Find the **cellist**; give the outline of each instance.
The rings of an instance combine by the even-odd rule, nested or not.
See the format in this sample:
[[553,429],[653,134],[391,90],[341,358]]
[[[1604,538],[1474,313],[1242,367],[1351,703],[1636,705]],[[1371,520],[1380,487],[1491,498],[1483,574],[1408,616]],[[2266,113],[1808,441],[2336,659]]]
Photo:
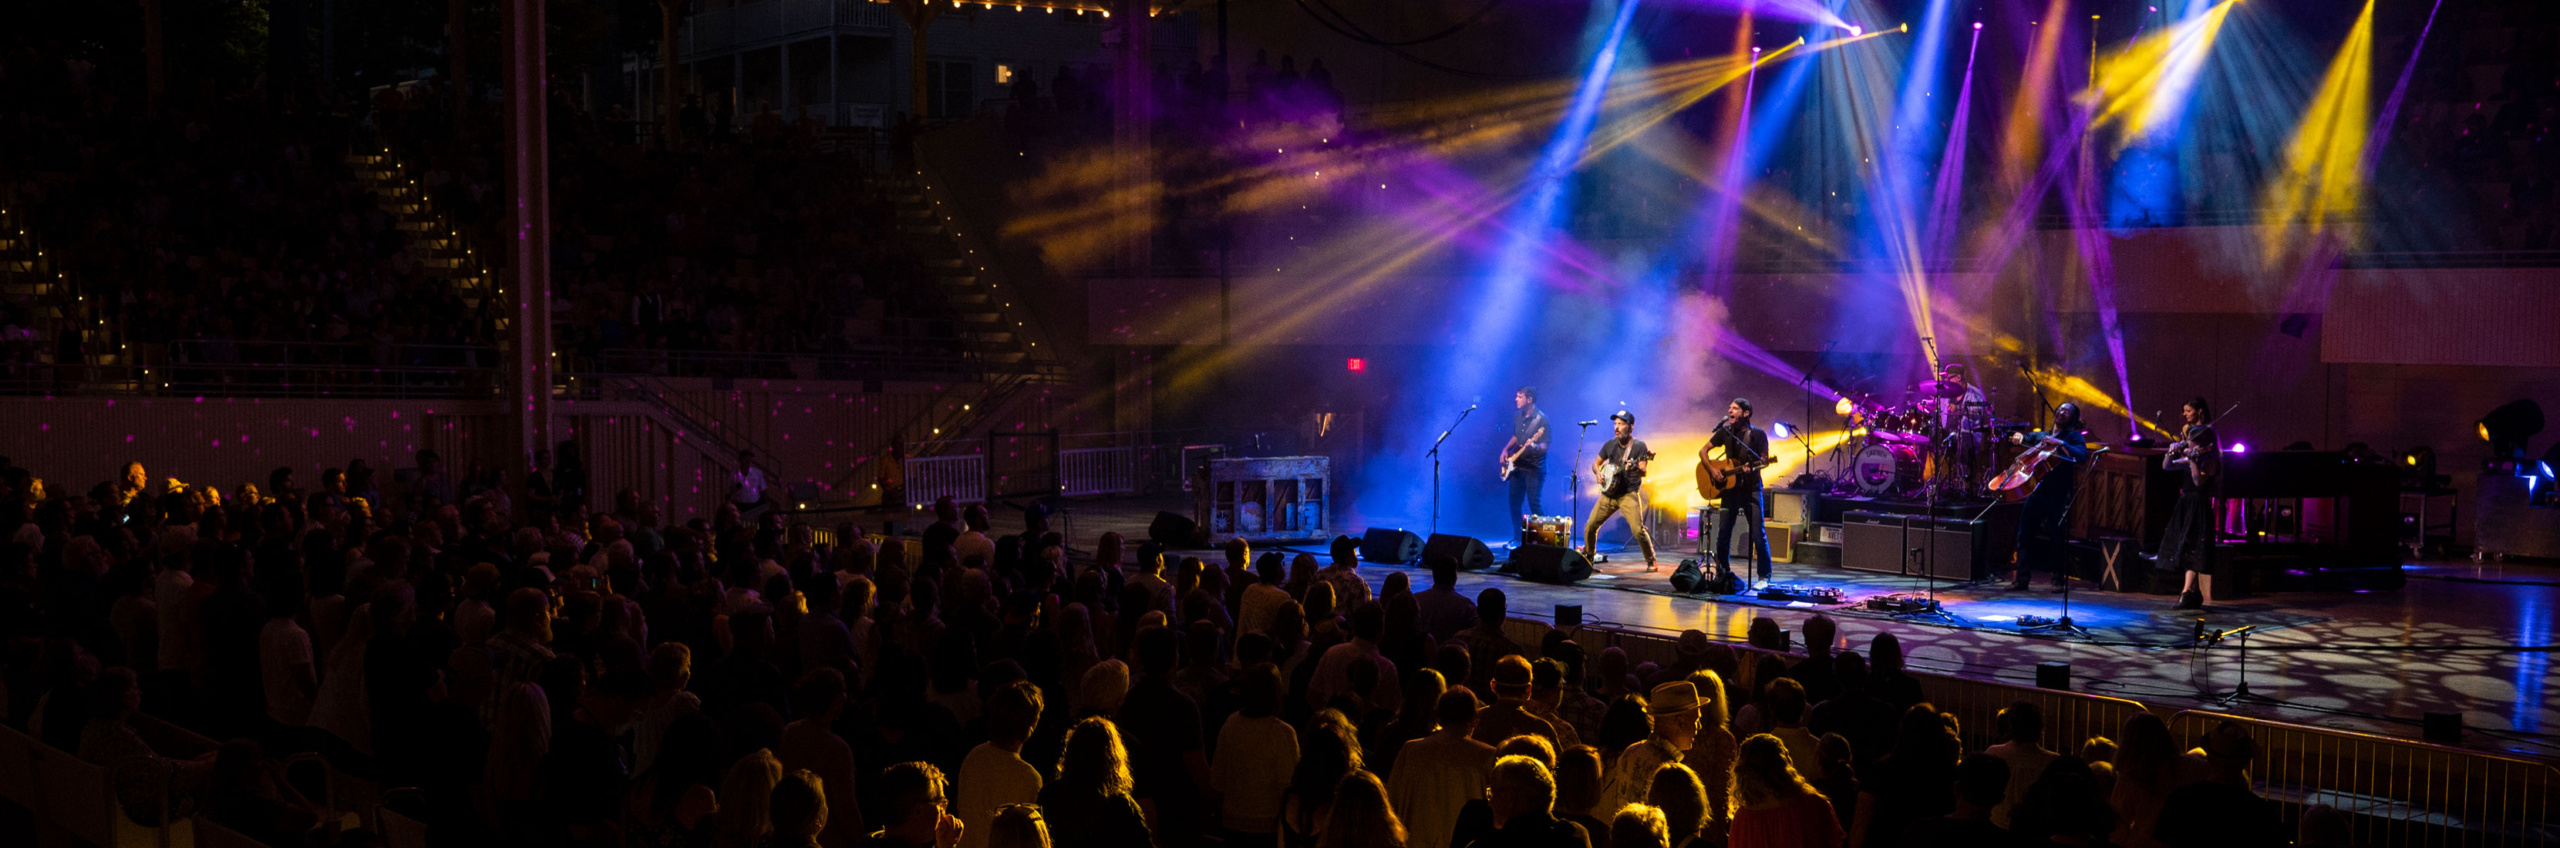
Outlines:
[[2063,524],[2075,497],[2078,472],[2089,459],[2088,438],[2077,403],[2065,402],[2055,409],[2055,428],[2050,432],[2026,432],[2011,436],[2012,443],[2031,446],[2051,442],[2051,456],[2043,461],[2044,471],[2025,503],[2018,526],[2016,541],[2016,566],[2009,587],[2012,591],[2028,589],[2032,570],[2040,565],[2053,571],[2053,589],[2060,592],[2068,581],[2065,544],[2069,535]]

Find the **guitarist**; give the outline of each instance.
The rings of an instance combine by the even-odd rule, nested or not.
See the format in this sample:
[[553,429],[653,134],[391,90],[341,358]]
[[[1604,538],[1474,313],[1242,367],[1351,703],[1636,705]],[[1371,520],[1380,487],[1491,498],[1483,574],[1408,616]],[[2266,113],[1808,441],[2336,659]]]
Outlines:
[[1544,462],[1550,442],[1548,419],[1536,405],[1537,391],[1533,386],[1523,386],[1515,392],[1516,415],[1513,434],[1502,450],[1501,460],[1508,485],[1509,511],[1515,525],[1516,544],[1528,543],[1528,527],[1526,516],[1543,514],[1540,492],[1545,478]]
[[1658,570],[1654,550],[1644,519],[1646,505],[1642,488],[1644,476],[1654,455],[1643,441],[1633,438],[1634,417],[1629,411],[1620,410],[1612,414],[1613,438],[1603,445],[1592,469],[1603,488],[1601,498],[1595,505],[1584,527],[1582,555],[1597,563],[1596,541],[1602,525],[1607,519],[1622,512],[1646,560],[1648,573]]
[[[1751,540],[1758,581],[1765,584],[1773,577],[1769,546],[1764,523],[1763,483],[1760,470],[1768,461],[1769,441],[1766,433],[1752,424],[1752,402],[1746,398],[1736,398],[1728,405],[1728,413],[1699,454],[1710,479],[1722,488],[1714,516],[1721,521],[1714,542],[1714,561],[1719,576],[1730,575],[1731,533],[1738,527],[1743,528]],[[1721,446],[1725,459],[1720,462],[1707,460],[1707,452]]]

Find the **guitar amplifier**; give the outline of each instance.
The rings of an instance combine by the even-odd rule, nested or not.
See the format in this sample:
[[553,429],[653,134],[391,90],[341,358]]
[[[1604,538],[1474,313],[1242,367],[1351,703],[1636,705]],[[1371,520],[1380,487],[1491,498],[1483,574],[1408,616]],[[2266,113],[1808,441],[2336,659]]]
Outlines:
[[[1725,520],[1723,511],[1712,507],[1704,507],[1694,511],[1696,519],[1692,525],[1684,529],[1684,534],[1697,540],[1695,548],[1701,557],[1709,556],[1716,536]],[[1792,548],[1800,534],[1798,525],[1774,520],[1764,521],[1772,562],[1792,562]],[[1738,560],[1752,555],[1749,533],[1734,532],[1728,541],[1729,555]]]
[[1983,580],[1987,572],[1984,522],[1959,519],[1852,511],[1843,514],[1842,566],[1855,570],[1920,577],[1925,567],[1941,580],[1966,581]]

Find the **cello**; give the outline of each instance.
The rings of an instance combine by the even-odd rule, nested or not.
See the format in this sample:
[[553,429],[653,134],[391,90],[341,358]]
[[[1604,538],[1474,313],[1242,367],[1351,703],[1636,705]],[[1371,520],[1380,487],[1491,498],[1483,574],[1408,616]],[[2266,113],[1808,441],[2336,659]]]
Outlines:
[[2022,501],[2034,489],[2041,477],[2056,465],[2055,457],[2065,448],[2065,443],[2051,436],[2047,437],[2020,454],[2009,467],[1993,475],[1984,485],[1987,490],[1998,493],[1999,498],[2006,502]]

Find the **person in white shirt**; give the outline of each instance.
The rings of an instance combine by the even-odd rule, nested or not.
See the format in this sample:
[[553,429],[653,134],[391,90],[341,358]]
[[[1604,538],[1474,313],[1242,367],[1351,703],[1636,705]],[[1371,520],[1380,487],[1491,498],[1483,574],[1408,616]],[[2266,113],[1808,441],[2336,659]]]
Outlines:
[[259,647],[261,678],[269,717],[282,727],[298,729],[307,725],[319,686],[310,636],[296,621],[308,601],[299,579],[292,576],[270,580],[269,620],[261,630]]
[[730,498],[742,519],[750,519],[764,507],[769,485],[764,470],[755,464],[756,454],[750,450],[743,450],[738,455],[739,470],[731,476],[732,490]]
[[1020,752],[1037,723],[1045,705],[1037,686],[1018,680],[989,694],[984,713],[990,740],[972,749],[954,777],[951,810],[963,824],[960,848],[985,848],[996,811],[1012,804],[1036,804],[1044,782],[1041,771],[1021,759]]
[[1240,680],[1242,693],[1239,711],[1228,718],[1218,733],[1217,756],[1211,767],[1211,783],[1222,799],[1221,820],[1227,831],[1268,845],[1278,832],[1284,797],[1300,757],[1295,728],[1277,716],[1285,691],[1277,667],[1267,662],[1243,670]]
[[1238,638],[1247,633],[1266,632],[1274,623],[1279,610],[1294,599],[1282,585],[1286,578],[1286,562],[1282,553],[1264,553],[1256,565],[1257,582],[1243,590],[1236,616]]
[[973,504],[964,509],[963,518],[965,529],[952,544],[957,562],[965,564],[974,561],[990,564],[994,562],[995,545],[987,533],[990,523],[989,515],[983,505]]
[[1461,686],[1444,693],[1435,708],[1438,732],[1404,743],[1394,759],[1388,782],[1389,798],[1407,826],[1410,846],[1442,846],[1449,845],[1463,808],[1471,801],[1484,799],[1497,749],[1469,737],[1474,731],[1479,704],[1475,697]]
[[2008,762],[2010,778],[2004,799],[1991,811],[1991,822],[2004,828],[2009,827],[2012,813],[2042,773],[2042,771],[2061,755],[2040,745],[2044,727],[2040,709],[2033,703],[2021,700],[2001,711],[1996,718],[1996,724],[2007,741],[1987,747],[1984,753]]

